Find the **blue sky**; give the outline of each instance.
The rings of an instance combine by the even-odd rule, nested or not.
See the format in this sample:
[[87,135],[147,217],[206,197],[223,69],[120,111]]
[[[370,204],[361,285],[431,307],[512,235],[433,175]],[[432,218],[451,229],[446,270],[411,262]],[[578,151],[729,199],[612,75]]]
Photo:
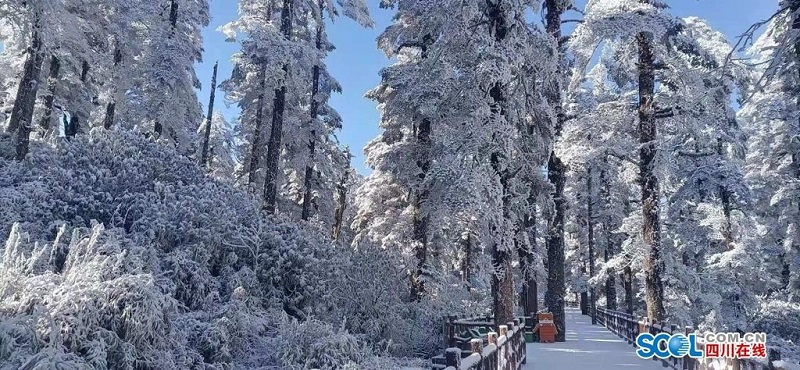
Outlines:
[[[331,104],[343,117],[343,129],[338,136],[342,143],[350,147],[354,155],[353,166],[363,174],[367,174],[369,170],[364,163],[363,148],[367,142],[378,135],[380,118],[374,102],[364,98],[364,93],[380,82],[378,71],[389,64],[389,60],[376,47],[376,38],[391,22],[394,11],[378,9],[378,0],[368,0],[376,26],[371,29],[364,29],[349,19],[341,18],[329,25],[328,32],[330,40],[338,48],[327,57],[328,69],[343,87],[343,93],[334,95],[331,99]],[[672,8],[671,13],[678,17],[695,16],[705,19],[716,29],[727,35],[729,40],[733,40],[755,22],[768,18],[777,9],[777,0],[673,0],[668,2]],[[207,102],[213,64],[218,60],[220,64],[218,80],[222,81],[230,75],[232,67],[229,61],[232,54],[238,51],[238,44],[225,42],[223,36],[215,29],[237,17],[237,2],[233,0],[211,0],[211,24],[203,32],[205,48],[203,60],[197,67],[198,76],[204,87],[198,94],[204,106]],[[216,109],[233,121],[239,112],[234,106],[225,107],[222,93],[218,91]],[[576,0],[577,6],[582,7],[587,0]],[[576,14],[571,14],[565,18],[576,18]]]

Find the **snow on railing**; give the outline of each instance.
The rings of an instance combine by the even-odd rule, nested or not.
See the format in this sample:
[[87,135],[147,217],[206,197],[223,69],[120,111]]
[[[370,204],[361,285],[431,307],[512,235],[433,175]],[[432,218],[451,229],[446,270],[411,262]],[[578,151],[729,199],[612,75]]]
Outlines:
[[[690,326],[682,328],[676,325],[671,325],[664,322],[656,322],[645,317],[639,318],[628,313],[597,307],[595,311],[596,321],[635,347],[635,341],[639,333],[649,333],[655,335],[660,333],[675,334],[679,333],[688,334],[696,330]],[[662,359],[652,358],[657,361],[661,361],[664,366],[677,370],[700,370],[723,369],[752,370],[794,370],[799,366],[780,361],[780,352],[775,349],[768,349],[768,360],[758,361],[751,359],[695,359],[687,356],[679,358]],[[697,343],[702,347],[704,343]]]
[[524,335],[524,321],[516,319],[498,327],[498,332],[487,332],[485,347],[483,338],[473,338],[470,342],[470,354],[462,353],[462,349],[453,347],[445,349],[444,358],[444,370],[518,370],[527,361],[526,347]]

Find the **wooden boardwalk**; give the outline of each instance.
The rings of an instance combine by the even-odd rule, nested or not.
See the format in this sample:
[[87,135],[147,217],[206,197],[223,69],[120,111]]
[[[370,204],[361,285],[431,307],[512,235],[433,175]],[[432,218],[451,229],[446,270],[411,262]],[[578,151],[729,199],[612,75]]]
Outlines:
[[566,342],[556,343],[528,343],[527,348],[528,360],[523,369],[528,370],[543,370],[558,369],[581,370],[664,370],[658,361],[640,359],[635,353],[634,347],[601,325],[591,325],[591,317],[582,315],[579,309],[567,307],[565,312],[567,329],[566,336]]

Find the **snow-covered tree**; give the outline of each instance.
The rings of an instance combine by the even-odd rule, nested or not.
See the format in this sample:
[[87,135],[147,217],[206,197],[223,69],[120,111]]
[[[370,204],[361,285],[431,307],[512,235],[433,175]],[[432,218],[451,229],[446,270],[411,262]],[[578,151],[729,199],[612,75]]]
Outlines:
[[325,30],[325,18],[335,19],[340,11],[365,26],[372,26],[365,3],[358,1],[261,1],[240,1],[240,18],[222,28],[232,42],[239,37],[243,51],[234,56],[235,69],[233,76],[222,84],[229,101],[237,102],[242,110],[239,124],[245,156],[241,173],[249,187],[254,188],[262,180],[265,207],[310,220],[313,208],[329,226],[334,212],[330,200],[349,159],[342,151],[333,135],[341,126],[341,120],[335,110],[327,104],[330,94],[341,90],[337,81],[326,71],[323,58],[334,48],[329,42]]
[[[780,10],[768,25],[765,31],[748,50],[753,59],[751,63],[755,66],[746,80],[743,103],[737,117],[747,135],[746,179],[753,193],[757,232],[750,235],[753,246],[750,251],[759,263],[747,266],[764,278],[762,282],[752,287],[754,294],[759,294],[760,309],[750,314],[756,328],[778,334],[781,340],[774,344],[779,346],[800,340],[797,320],[785,320],[800,311],[798,300],[800,289],[800,190],[800,105],[797,92],[800,82],[798,64],[800,52],[796,43],[800,1],[782,1]],[[797,351],[790,344],[786,350]]]
[[[397,56],[397,63],[382,72],[383,83],[368,95],[381,104],[383,133],[367,146],[368,163],[374,170],[359,191],[364,198],[360,201],[358,219],[361,235],[388,247],[400,248],[408,257],[407,268],[412,279],[412,295],[418,295],[421,289],[418,279],[440,262],[431,258],[444,252],[435,242],[449,229],[462,230],[467,224],[492,257],[492,287],[495,298],[495,315],[501,323],[512,315],[514,297],[511,264],[523,211],[527,209],[530,185],[516,179],[515,174],[538,170],[545,161],[550,129],[549,121],[537,122],[534,117],[547,116],[545,100],[534,86],[548,82],[555,69],[555,62],[543,52],[552,47],[544,33],[514,15],[537,9],[537,5],[526,2],[475,2],[465,6],[459,2],[385,1],[384,6],[397,6],[399,16],[379,40],[379,45],[389,57]],[[461,214],[472,215],[478,221],[471,225],[453,216]],[[461,244],[445,237],[443,247]]]
[[202,109],[195,91],[200,85],[194,70],[194,64],[202,59],[202,44],[201,29],[209,24],[209,8],[207,0],[164,0],[151,2],[151,9],[145,20],[148,24],[147,35],[139,65],[141,73],[137,77],[128,93],[131,102],[127,114],[131,115],[130,120],[126,120],[126,126],[136,128],[158,140],[175,145],[181,153],[190,154],[197,144],[196,127],[202,116]]
[[207,129],[209,134],[208,147],[207,162],[203,164],[208,170],[213,177],[222,181],[232,181],[238,158],[239,158],[234,135],[234,129],[221,113],[215,111],[210,122],[211,126],[207,128],[208,121],[204,121],[197,130],[199,136],[205,135]]

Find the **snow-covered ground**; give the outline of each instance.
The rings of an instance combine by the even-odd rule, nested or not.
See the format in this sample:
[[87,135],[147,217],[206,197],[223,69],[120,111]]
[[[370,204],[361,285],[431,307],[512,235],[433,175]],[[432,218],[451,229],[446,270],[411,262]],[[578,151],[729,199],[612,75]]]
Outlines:
[[560,343],[534,343],[528,344],[527,351],[528,360],[524,370],[572,369],[577,370],[610,370],[627,369],[660,370],[664,369],[659,362],[648,360],[643,360],[637,357],[632,346],[609,331],[603,326],[591,324],[591,319],[587,316],[583,316],[578,309],[566,308],[566,321],[567,327],[566,342]]

